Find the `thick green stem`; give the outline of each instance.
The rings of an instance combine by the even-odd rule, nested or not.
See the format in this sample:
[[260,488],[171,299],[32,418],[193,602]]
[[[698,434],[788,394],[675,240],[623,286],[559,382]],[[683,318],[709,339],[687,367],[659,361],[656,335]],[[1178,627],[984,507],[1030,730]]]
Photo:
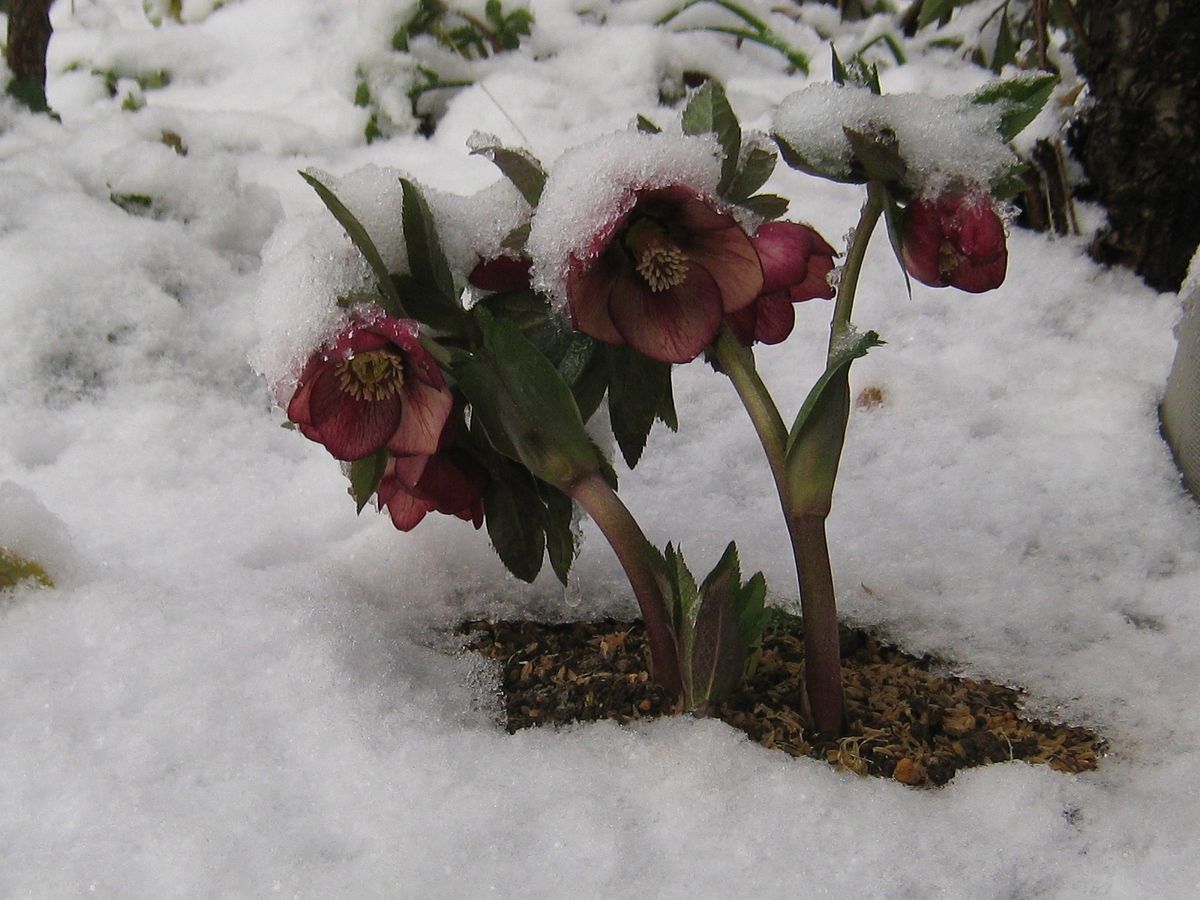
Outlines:
[[668,610],[653,568],[652,547],[630,512],[610,486],[599,473],[592,473],[566,489],[596,523],[614,550],[628,578],[640,608],[650,647],[652,673],[656,682],[677,694],[683,689],[678,654],[670,623]]
[[751,351],[739,343],[727,326],[722,327],[712,347],[718,365],[731,381],[758,434],[781,497],[786,496],[785,454],[787,437],[787,429],[777,407],[755,368]]
[[812,515],[789,515],[789,525],[801,593],[804,628],[806,694],[814,723],[819,731],[839,737],[844,731],[844,702],[840,663],[840,646],[834,589],[825,529],[825,517]]
[[885,188],[872,181],[868,186],[868,195],[855,230],[840,277],[835,308],[830,330],[830,344],[831,352],[839,337],[848,330],[859,279],[870,238],[885,207],[886,199]]

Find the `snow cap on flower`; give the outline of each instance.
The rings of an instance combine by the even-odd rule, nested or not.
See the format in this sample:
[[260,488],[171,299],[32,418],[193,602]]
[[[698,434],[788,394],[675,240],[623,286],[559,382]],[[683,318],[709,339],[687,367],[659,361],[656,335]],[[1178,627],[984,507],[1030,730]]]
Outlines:
[[714,196],[721,174],[720,147],[712,136],[623,132],[601,137],[565,152],[551,167],[532,225],[526,248],[533,260],[533,286],[565,304],[567,297],[567,278],[572,258],[586,261],[601,252],[595,238],[632,208],[638,191],[674,186],[685,187],[704,199]]
[[332,345],[315,353],[305,368],[286,412],[306,437],[325,446],[334,457],[347,462],[362,459],[386,448],[394,455],[430,455],[437,450],[454,402],[435,361],[419,343],[417,323],[383,316],[375,318],[355,318]]

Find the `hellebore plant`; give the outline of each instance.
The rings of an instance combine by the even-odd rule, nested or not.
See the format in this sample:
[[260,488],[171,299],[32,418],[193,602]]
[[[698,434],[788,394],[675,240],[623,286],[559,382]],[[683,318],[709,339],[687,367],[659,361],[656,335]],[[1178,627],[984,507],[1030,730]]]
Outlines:
[[[825,530],[850,411],[850,363],[883,343],[874,331],[860,332],[850,322],[867,245],[881,217],[904,271],[923,283],[978,292],[999,286],[1007,263],[1006,235],[997,205],[1017,181],[1015,164],[981,175],[919,166],[924,148],[904,146],[895,133],[905,109],[888,105],[873,71],[848,72],[834,56],[834,80],[846,90],[875,94],[870,122],[849,122],[815,153],[788,140],[793,130],[779,127],[773,137],[787,164],[813,175],[866,186],[866,201],[834,280],[835,249],[810,225],[780,220],[788,201],[759,191],[772,174],[777,154],[767,140],[744,135],[722,90],[711,81],[693,94],[681,116],[682,134],[669,137],[644,117],[623,147],[657,152],[659,141],[699,150],[707,176],[646,175],[634,165],[614,183],[616,202],[555,266],[539,256],[537,236],[559,222],[545,209],[574,202],[570,178],[555,179],[526,151],[489,144],[472,150],[494,162],[527,201],[530,218],[464,270],[454,272],[441,248],[435,220],[418,185],[401,178],[407,271],[392,272],[363,226],[320,180],[305,175],[371,267],[375,289],[338,300],[349,309],[343,332],[314,354],[301,373],[287,413],[300,431],[344,463],[360,511],[373,500],[399,530],[409,531],[433,511],[483,525],[506,568],[532,582],[546,558],[564,585],[577,550],[574,506],[591,516],[627,574],[648,634],[653,678],[678,696],[681,709],[704,711],[727,694],[753,665],[766,618],[762,574],[743,582],[734,543],[705,578],[696,581],[677,547],[654,548],[616,492],[618,478],[584,426],[604,402],[617,445],[630,469],[636,467],[655,421],[676,427],[671,368],[703,356],[731,381],[760,439],[773,477],[796,563],[805,637],[805,696],[795,701],[822,733],[841,734],[844,718],[834,585]],[[795,329],[795,303],[834,298],[825,370],[788,426],[754,366],[753,345],[782,343]],[[990,86],[970,97],[1001,147],[1032,119],[1049,94],[1053,81],[1023,78]],[[563,329],[561,310],[547,294],[559,300],[575,330]]]

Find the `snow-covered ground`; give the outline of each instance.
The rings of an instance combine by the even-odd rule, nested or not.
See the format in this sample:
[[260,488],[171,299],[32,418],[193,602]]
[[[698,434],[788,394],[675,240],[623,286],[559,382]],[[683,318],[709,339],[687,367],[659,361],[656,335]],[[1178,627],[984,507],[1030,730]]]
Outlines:
[[[1200,717],[1193,696],[1200,673],[1200,517],[1159,437],[1156,407],[1173,353],[1178,300],[1087,260],[1084,238],[1056,239],[1013,230],[1008,282],[980,297],[915,286],[911,302],[884,239],[868,257],[855,319],[889,341],[854,367],[855,388],[880,387],[883,405],[855,411],[830,531],[842,610],[915,651],[941,654],[968,672],[1028,688],[1031,708],[1101,730],[1112,745],[1098,772],[1072,777],[1018,763],[967,771],[935,792],[859,778],[761,748],[720,722],[685,719],[504,734],[492,670],[452,650],[443,630],[468,614],[584,616],[635,611],[608,547],[591,533],[566,595],[549,576],[530,588],[506,576],[481,531],[437,515],[406,536],[369,510],[357,518],[337,467],[322,448],[284,429],[265,382],[250,366],[259,342],[255,299],[281,291],[260,278],[305,278],[261,263],[264,247],[284,245],[296,222],[327,216],[295,170],[311,166],[342,176],[370,163],[402,169],[432,188],[467,195],[494,182],[496,170],[465,147],[475,128],[530,147],[545,160],[645,113],[665,122],[658,86],[693,68],[721,77],[746,127],[765,128],[778,101],[805,83],[770,49],[648,26],[668,3],[534,1],[535,29],[521,49],[471,66],[480,84],[455,94],[433,138],[415,137],[396,94],[412,74],[389,44],[414,0],[183,2],[185,24],[150,25],[139,0],[57,2],[48,97],[62,124],[0,100],[0,544],[43,561],[58,587],[0,593],[0,897],[219,897],[644,896],[667,897],[1191,897],[1200,893]],[[643,464],[622,479],[622,494],[656,542],[678,541],[701,570],[736,538],[746,571],[764,570],[778,603],[794,603],[793,573],[761,454],[728,384],[699,362],[676,371],[680,434],[655,430]],[[829,306],[813,301],[788,344],[760,353],[761,367],[785,409],[794,410],[821,364]],[[768,187],[793,199],[791,213],[837,241],[855,221],[861,192],[781,169]],[[910,47],[909,63],[883,69],[885,91],[966,92],[988,78],[946,49]],[[814,7],[799,25],[771,19],[825,79],[830,57],[815,24],[851,52],[887,22],[841,27],[829,7]],[[353,104],[360,73],[367,73],[388,138],[364,142],[368,110]],[[142,89],[131,76],[169,70],[167,86]],[[180,136],[186,157],[162,141],[164,131]]]

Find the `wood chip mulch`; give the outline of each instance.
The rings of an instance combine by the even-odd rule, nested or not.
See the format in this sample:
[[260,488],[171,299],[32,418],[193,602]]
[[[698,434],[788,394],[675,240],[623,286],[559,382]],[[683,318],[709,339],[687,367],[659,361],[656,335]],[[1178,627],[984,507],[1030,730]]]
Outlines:
[[[859,774],[892,778],[910,786],[941,786],[960,769],[1016,759],[1070,773],[1095,769],[1106,748],[1101,737],[1080,727],[1055,724],[1022,716],[1020,692],[1008,687],[938,674],[936,660],[910,656],[863,631],[843,629],[842,650],[848,724],[847,735],[837,741],[820,735],[807,725],[801,706],[803,649],[798,620],[781,615],[765,635],[757,669],[730,698],[710,712],[766,747],[830,762],[833,766]],[[649,681],[646,644],[641,622],[602,621],[557,624],[517,621],[471,621],[460,626],[468,648],[500,663],[508,732],[532,726],[611,719],[621,723],[673,714],[676,699]]]

